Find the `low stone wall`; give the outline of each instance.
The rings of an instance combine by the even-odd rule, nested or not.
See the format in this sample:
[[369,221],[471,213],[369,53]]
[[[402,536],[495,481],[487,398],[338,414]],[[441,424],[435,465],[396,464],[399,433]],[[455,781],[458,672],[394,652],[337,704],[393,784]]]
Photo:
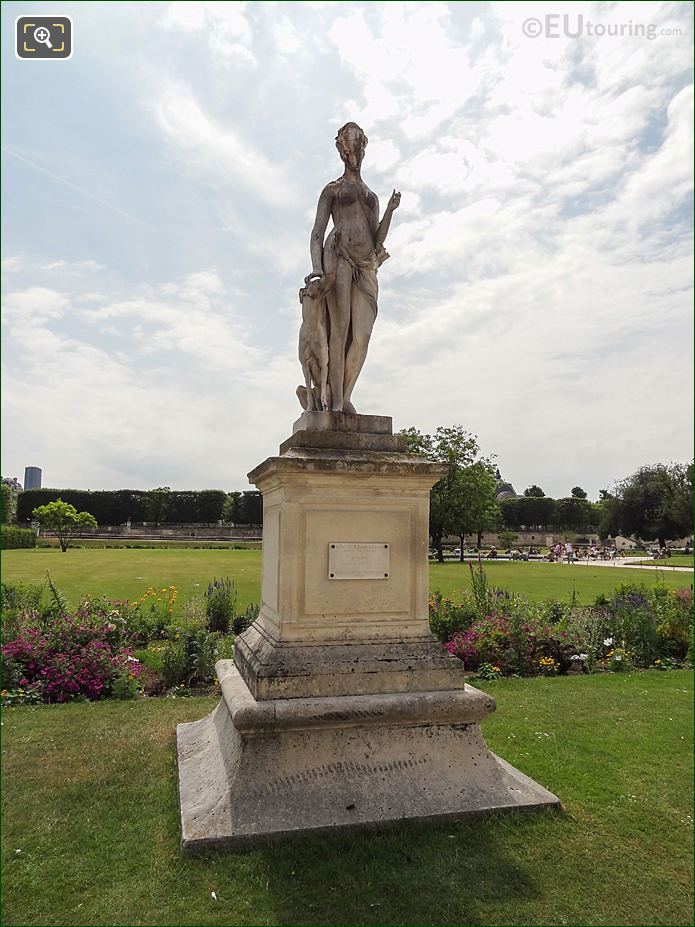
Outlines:
[[144,524],[141,525],[99,526],[95,531],[83,531],[79,536],[85,538],[94,538],[98,539],[117,538],[125,540],[226,540],[262,540],[262,528],[253,526],[208,525],[194,524],[172,525],[163,524],[159,526]]

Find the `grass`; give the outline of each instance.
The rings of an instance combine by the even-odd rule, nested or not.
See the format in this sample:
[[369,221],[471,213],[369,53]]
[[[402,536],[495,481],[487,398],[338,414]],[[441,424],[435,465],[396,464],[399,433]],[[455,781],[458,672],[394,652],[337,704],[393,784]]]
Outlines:
[[39,583],[46,579],[46,571],[72,604],[76,604],[83,594],[102,595],[115,599],[138,599],[150,585],[160,588],[175,584],[179,591],[179,604],[194,595],[203,593],[209,581],[216,577],[233,577],[238,591],[238,605],[243,608],[252,601],[257,602],[260,597],[261,554],[259,550],[99,549],[75,548],[64,553],[57,549],[2,551],[2,577],[5,582]]
[[[74,548],[63,553],[57,549],[34,549],[2,551],[2,578],[7,582],[42,583],[47,571],[72,604],[76,604],[83,594],[104,595],[113,599],[137,599],[150,585],[160,588],[174,584],[178,587],[180,604],[196,593],[202,593],[212,578],[230,576],[235,580],[240,608],[260,600],[261,551],[257,550],[107,549]],[[617,585],[633,581],[650,585],[659,582],[671,588],[691,586],[693,577],[688,574],[577,565],[487,561],[485,567],[491,584],[525,594],[533,601],[552,597],[565,599],[574,592],[580,604],[590,604],[599,593],[610,594]],[[442,564],[430,563],[430,588],[449,595],[471,585],[469,565],[453,561]]]
[[[591,566],[548,563],[529,563],[518,561],[485,561],[484,566],[490,585],[525,594],[530,600],[537,601],[549,598],[565,599],[574,593],[579,604],[591,604],[599,593],[609,594],[619,585],[630,582],[648,585],[662,583],[669,588],[689,587],[693,581],[692,575],[623,568],[611,566]],[[468,564],[454,561],[442,564],[430,563],[430,588],[449,596],[462,588],[470,588],[470,569]]]
[[639,561],[640,564],[647,565],[657,565],[669,567],[688,567],[693,570],[695,563],[693,555],[675,554],[670,557],[663,559],[647,559]]
[[693,673],[648,671],[640,674],[503,680],[485,686],[497,698],[498,710],[483,725],[490,747],[560,796],[567,814],[515,814],[449,826],[405,825],[387,833],[302,839],[268,846],[245,854],[187,858],[179,854],[174,742],[176,723],[201,717],[214,706],[214,698],[112,702],[10,709],[3,712],[3,924],[41,925],[418,924],[692,924],[692,739]]

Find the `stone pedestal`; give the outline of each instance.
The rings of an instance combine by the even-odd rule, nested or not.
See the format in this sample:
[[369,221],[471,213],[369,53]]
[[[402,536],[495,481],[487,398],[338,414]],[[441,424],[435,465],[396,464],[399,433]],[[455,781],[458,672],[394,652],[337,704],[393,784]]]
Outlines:
[[478,722],[494,709],[494,700],[464,683],[463,667],[430,633],[428,619],[428,509],[430,488],[444,472],[443,466],[406,454],[387,417],[304,412],[280,450],[248,475],[264,495],[262,605],[257,622],[236,641],[234,661],[222,661],[216,665],[223,698],[210,717],[178,728],[179,780],[184,850],[225,845],[236,847],[277,836],[355,826],[375,826],[408,818],[446,820],[492,809],[560,805],[557,798],[493,755],[485,745]]

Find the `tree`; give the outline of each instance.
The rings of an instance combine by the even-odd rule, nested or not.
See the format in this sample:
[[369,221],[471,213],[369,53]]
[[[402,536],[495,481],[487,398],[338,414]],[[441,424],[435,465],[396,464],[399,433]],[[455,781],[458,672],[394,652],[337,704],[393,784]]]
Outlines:
[[11,521],[12,515],[13,502],[12,497],[12,489],[7,483],[1,483],[0,486],[1,495],[0,500],[0,516],[2,524],[7,524]]
[[59,499],[45,505],[35,508],[32,513],[32,518],[37,521],[43,529],[55,535],[58,539],[62,551],[66,552],[70,542],[75,535],[86,528],[97,528],[96,519],[89,513],[85,511],[78,513],[75,507]]
[[684,465],[676,464],[666,465],[658,463],[652,466],[645,466],[617,484],[611,514],[611,522],[615,533],[633,534],[645,540],[658,539],[660,546],[665,546],[667,539],[673,539],[691,534],[693,530],[693,464]]
[[575,498],[586,499],[588,494],[581,486],[576,486],[571,489],[571,497]]
[[489,461],[481,459],[459,470],[453,487],[454,493],[454,510],[452,514],[452,523],[460,541],[460,560],[464,560],[464,551],[465,535],[476,534],[478,548],[481,544],[483,532],[494,527],[499,517],[499,507],[496,500],[496,482],[495,469]]
[[539,498],[545,497],[545,493],[540,487],[535,484],[533,484],[524,491],[524,497]]
[[506,548],[510,548],[514,541],[518,539],[518,535],[514,532],[509,530],[505,530],[500,532],[498,536],[500,541]]
[[447,534],[459,534],[462,559],[465,535],[474,532],[481,533],[499,516],[495,496],[495,475],[492,462],[479,458],[479,448],[476,436],[466,431],[459,425],[449,427],[439,426],[434,435],[424,435],[414,428],[405,429],[398,434],[406,439],[409,451],[447,465],[447,474],[433,486],[430,495],[430,535],[440,563],[444,561],[442,543]]

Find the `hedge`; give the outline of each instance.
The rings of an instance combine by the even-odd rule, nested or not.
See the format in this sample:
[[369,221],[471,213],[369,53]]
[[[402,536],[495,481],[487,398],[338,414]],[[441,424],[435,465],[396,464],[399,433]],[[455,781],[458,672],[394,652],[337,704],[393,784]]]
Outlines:
[[221,490],[183,491],[157,490],[121,490],[99,491],[64,489],[37,489],[20,492],[17,510],[17,521],[26,524],[31,520],[31,513],[38,506],[60,499],[72,505],[79,511],[87,511],[95,517],[99,525],[120,525],[126,523],[129,519],[133,522],[182,523],[213,523],[220,520],[227,495]]
[[32,548],[36,546],[36,534],[33,529],[21,528],[13,526],[3,525],[0,531],[1,545],[2,549]]

